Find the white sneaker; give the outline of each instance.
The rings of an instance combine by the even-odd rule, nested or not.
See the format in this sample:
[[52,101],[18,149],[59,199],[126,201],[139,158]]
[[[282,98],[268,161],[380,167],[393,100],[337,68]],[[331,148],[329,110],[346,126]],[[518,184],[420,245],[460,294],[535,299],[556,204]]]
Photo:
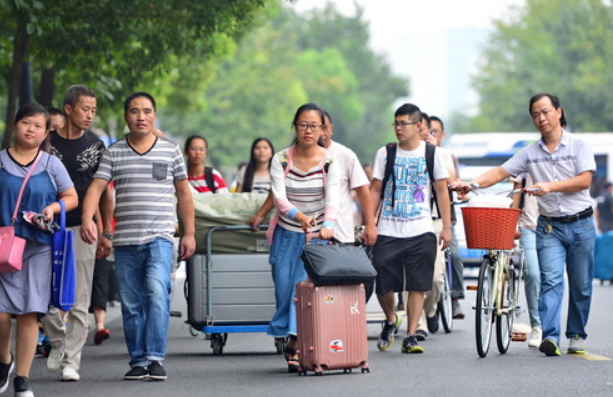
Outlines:
[[78,381],[80,380],[80,376],[77,371],[73,368],[69,367],[65,367],[62,371],[62,380],[65,381]]
[[585,340],[580,338],[578,335],[573,336],[575,337],[569,339],[569,346],[567,352],[569,354],[584,354],[585,352]]
[[542,339],[542,329],[536,327],[532,329],[528,343],[528,346],[532,348],[537,348],[540,346]]
[[47,366],[48,370],[53,371],[58,371],[61,367],[62,361],[64,357],[64,350],[56,349],[57,348],[52,348],[47,360]]

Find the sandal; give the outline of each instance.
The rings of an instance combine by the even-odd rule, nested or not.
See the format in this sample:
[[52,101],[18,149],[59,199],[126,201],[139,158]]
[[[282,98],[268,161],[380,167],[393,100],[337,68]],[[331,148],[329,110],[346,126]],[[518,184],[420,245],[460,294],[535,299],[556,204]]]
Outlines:
[[288,372],[291,373],[295,373],[299,372],[300,368],[300,365],[297,356],[297,351],[288,347],[285,347],[284,351],[285,357],[288,367]]

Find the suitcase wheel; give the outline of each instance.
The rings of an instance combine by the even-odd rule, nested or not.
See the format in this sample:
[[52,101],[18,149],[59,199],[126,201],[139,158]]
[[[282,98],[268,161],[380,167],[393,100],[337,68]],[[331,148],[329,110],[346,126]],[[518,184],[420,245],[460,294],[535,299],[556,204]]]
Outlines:
[[361,372],[364,373],[370,373],[370,367],[368,365],[364,365],[363,367],[362,365]]
[[350,368],[346,368],[342,370],[344,371],[342,372],[347,373],[352,373],[352,369]]

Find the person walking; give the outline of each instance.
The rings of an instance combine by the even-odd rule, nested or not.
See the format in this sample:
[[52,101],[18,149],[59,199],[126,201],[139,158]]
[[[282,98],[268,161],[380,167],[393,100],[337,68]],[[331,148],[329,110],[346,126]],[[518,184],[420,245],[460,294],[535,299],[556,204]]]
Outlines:
[[[378,237],[373,249],[373,263],[377,271],[376,288],[377,297],[386,317],[377,345],[380,351],[389,350],[395,339],[395,333],[400,324],[400,318],[394,310],[394,292],[409,291],[406,304],[408,321],[407,334],[403,341],[402,353],[423,353],[415,335],[424,302],[424,292],[431,290],[437,250],[446,248],[451,238],[450,206],[447,185],[448,171],[440,154],[435,151],[433,161],[434,171],[427,166],[426,143],[420,139],[419,132],[422,126],[422,113],[416,105],[406,103],[395,111],[393,126],[398,141],[395,147],[394,161],[389,157],[387,147],[380,148],[375,157],[371,190],[375,212],[381,209],[378,226]],[[443,225],[438,242],[432,220],[431,199],[434,189]],[[387,161],[393,164],[390,175],[386,175]],[[429,173],[433,173],[433,184]]]
[[289,338],[285,354],[289,372],[297,372],[299,368],[297,353],[297,327],[295,298],[296,284],[308,279],[301,256],[307,237],[307,233],[317,234],[317,238],[328,240],[334,236],[335,222],[338,209],[338,167],[325,149],[319,145],[324,122],[324,114],[322,109],[314,103],[307,103],[297,108],[292,125],[296,135],[294,145],[276,154],[273,158],[271,169],[273,198],[277,211],[273,217],[267,236],[272,244],[269,259],[272,268],[277,308],[266,333],[277,338]]
[[246,167],[240,168],[237,178],[237,192],[241,193],[252,192],[264,194],[268,194],[271,188],[271,181],[270,168],[272,161],[272,157],[274,154],[274,149],[271,141],[266,138],[260,137],[254,140],[251,147],[250,155],[250,159]]
[[[131,368],[124,376],[124,380],[165,380],[168,376],[161,362],[165,359],[170,310],[171,274],[176,216],[174,212],[174,198],[176,193],[179,214],[183,227],[183,235],[180,242],[179,253],[181,259],[188,259],[195,251],[195,217],[191,191],[187,181],[187,174],[180,149],[177,145],[166,139],[153,134],[156,117],[156,102],[150,94],[143,92],[135,92],[124,101],[124,118],[130,131],[128,135],[110,146],[103,156],[99,168],[87,193],[83,207],[83,224],[81,236],[86,243],[94,244],[97,238],[96,225],[91,218],[97,207],[100,196],[109,183],[113,180],[116,193],[116,229],[112,238],[115,255],[117,280],[122,309],[124,335],[130,359],[129,364]],[[102,243],[110,245],[105,239]]]
[[539,301],[539,314],[542,324],[543,338],[538,350],[548,356],[560,356],[561,314],[564,292],[564,272],[565,264],[568,277],[569,302],[565,336],[569,341],[567,352],[573,354],[585,353],[585,341],[588,335],[585,329],[591,306],[594,251],[596,232],[594,224],[592,202],[589,191],[596,166],[593,150],[588,143],[562,129],[566,122],[558,97],[547,92],[533,95],[529,103],[529,111],[536,129],[540,132],[542,138],[520,151],[502,165],[487,172],[468,183],[454,183],[455,187],[462,186],[466,188],[470,186],[488,187],[513,175],[517,176],[525,172],[529,173],[535,183],[529,187],[539,190],[529,193],[538,197],[538,217],[536,229],[536,242],[541,281]]
[[[0,226],[14,226],[16,236],[26,239],[22,269],[14,272],[0,273],[0,394],[8,388],[11,374],[16,367],[16,376],[13,381],[15,397],[34,397],[29,382],[29,376],[38,341],[38,319],[46,313],[51,299],[52,259],[52,235],[26,222],[21,215],[22,211],[40,212],[48,222],[61,210],[58,200],[63,200],[67,211],[77,207],[78,197],[72,181],[65,167],[58,158],[41,150],[41,146],[48,136],[49,116],[45,108],[37,104],[27,104],[19,109],[14,118],[15,145],[0,152],[0,201],[2,208],[0,215]],[[16,317],[15,355],[10,352],[11,342],[12,316]],[[20,199],[20,190],[25,178],[32,172]],[[19,198],[18,216],[13,219],[14,209]]]
[[[60,159],[68,171],[79,197],[79,206],[66,214],[66,222],[67,230],[73,230],[77,272],[75,305],[66,314],[51,305],[43,321],[44,329],[52,348],[47,360],[47,368],[51,371],[62,370],[61,379],[65,381],[78,381],[80,377],[79,372],[83,347],[86,341],[89,326],[88,311],[90,304],[95,257],[103,254],[98,249],[102,250],[104,246],[88,245],[78,238],[82,224],[81,220],[83,199],[97,169],[100,159],[105,148],[103,142],[89,130],[93,123],[97,108],[96,96],[93,90],[83,85],[73,85],[67,89],[63,104],[66,121],[63,127],[49,133],[51,152]],[[100,205],[112,209],[112,192],[106,188]],[[108,236],[111,232],[110,219],[102,219],[103,229],[98,232],[101,236]]]

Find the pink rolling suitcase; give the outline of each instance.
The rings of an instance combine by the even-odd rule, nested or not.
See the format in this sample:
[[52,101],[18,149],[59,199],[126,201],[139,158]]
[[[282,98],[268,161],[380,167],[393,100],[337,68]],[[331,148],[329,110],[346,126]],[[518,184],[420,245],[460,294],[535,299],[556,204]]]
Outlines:
[[360,367],[363,372],[369,372],[368,357],[367,323],[365,301],[365,289],[363,284],[356,285],[324,286],[317,287],[310,281],[305,281],[298,284],[296,294],[297,327],[298,335],[298,352],[300,367],[299,374],[306,375],[307,371],[314,371],[316,375],[323,375],[323,371],[338,369],[342,369],[346,372],[351,372],[352,368]]

